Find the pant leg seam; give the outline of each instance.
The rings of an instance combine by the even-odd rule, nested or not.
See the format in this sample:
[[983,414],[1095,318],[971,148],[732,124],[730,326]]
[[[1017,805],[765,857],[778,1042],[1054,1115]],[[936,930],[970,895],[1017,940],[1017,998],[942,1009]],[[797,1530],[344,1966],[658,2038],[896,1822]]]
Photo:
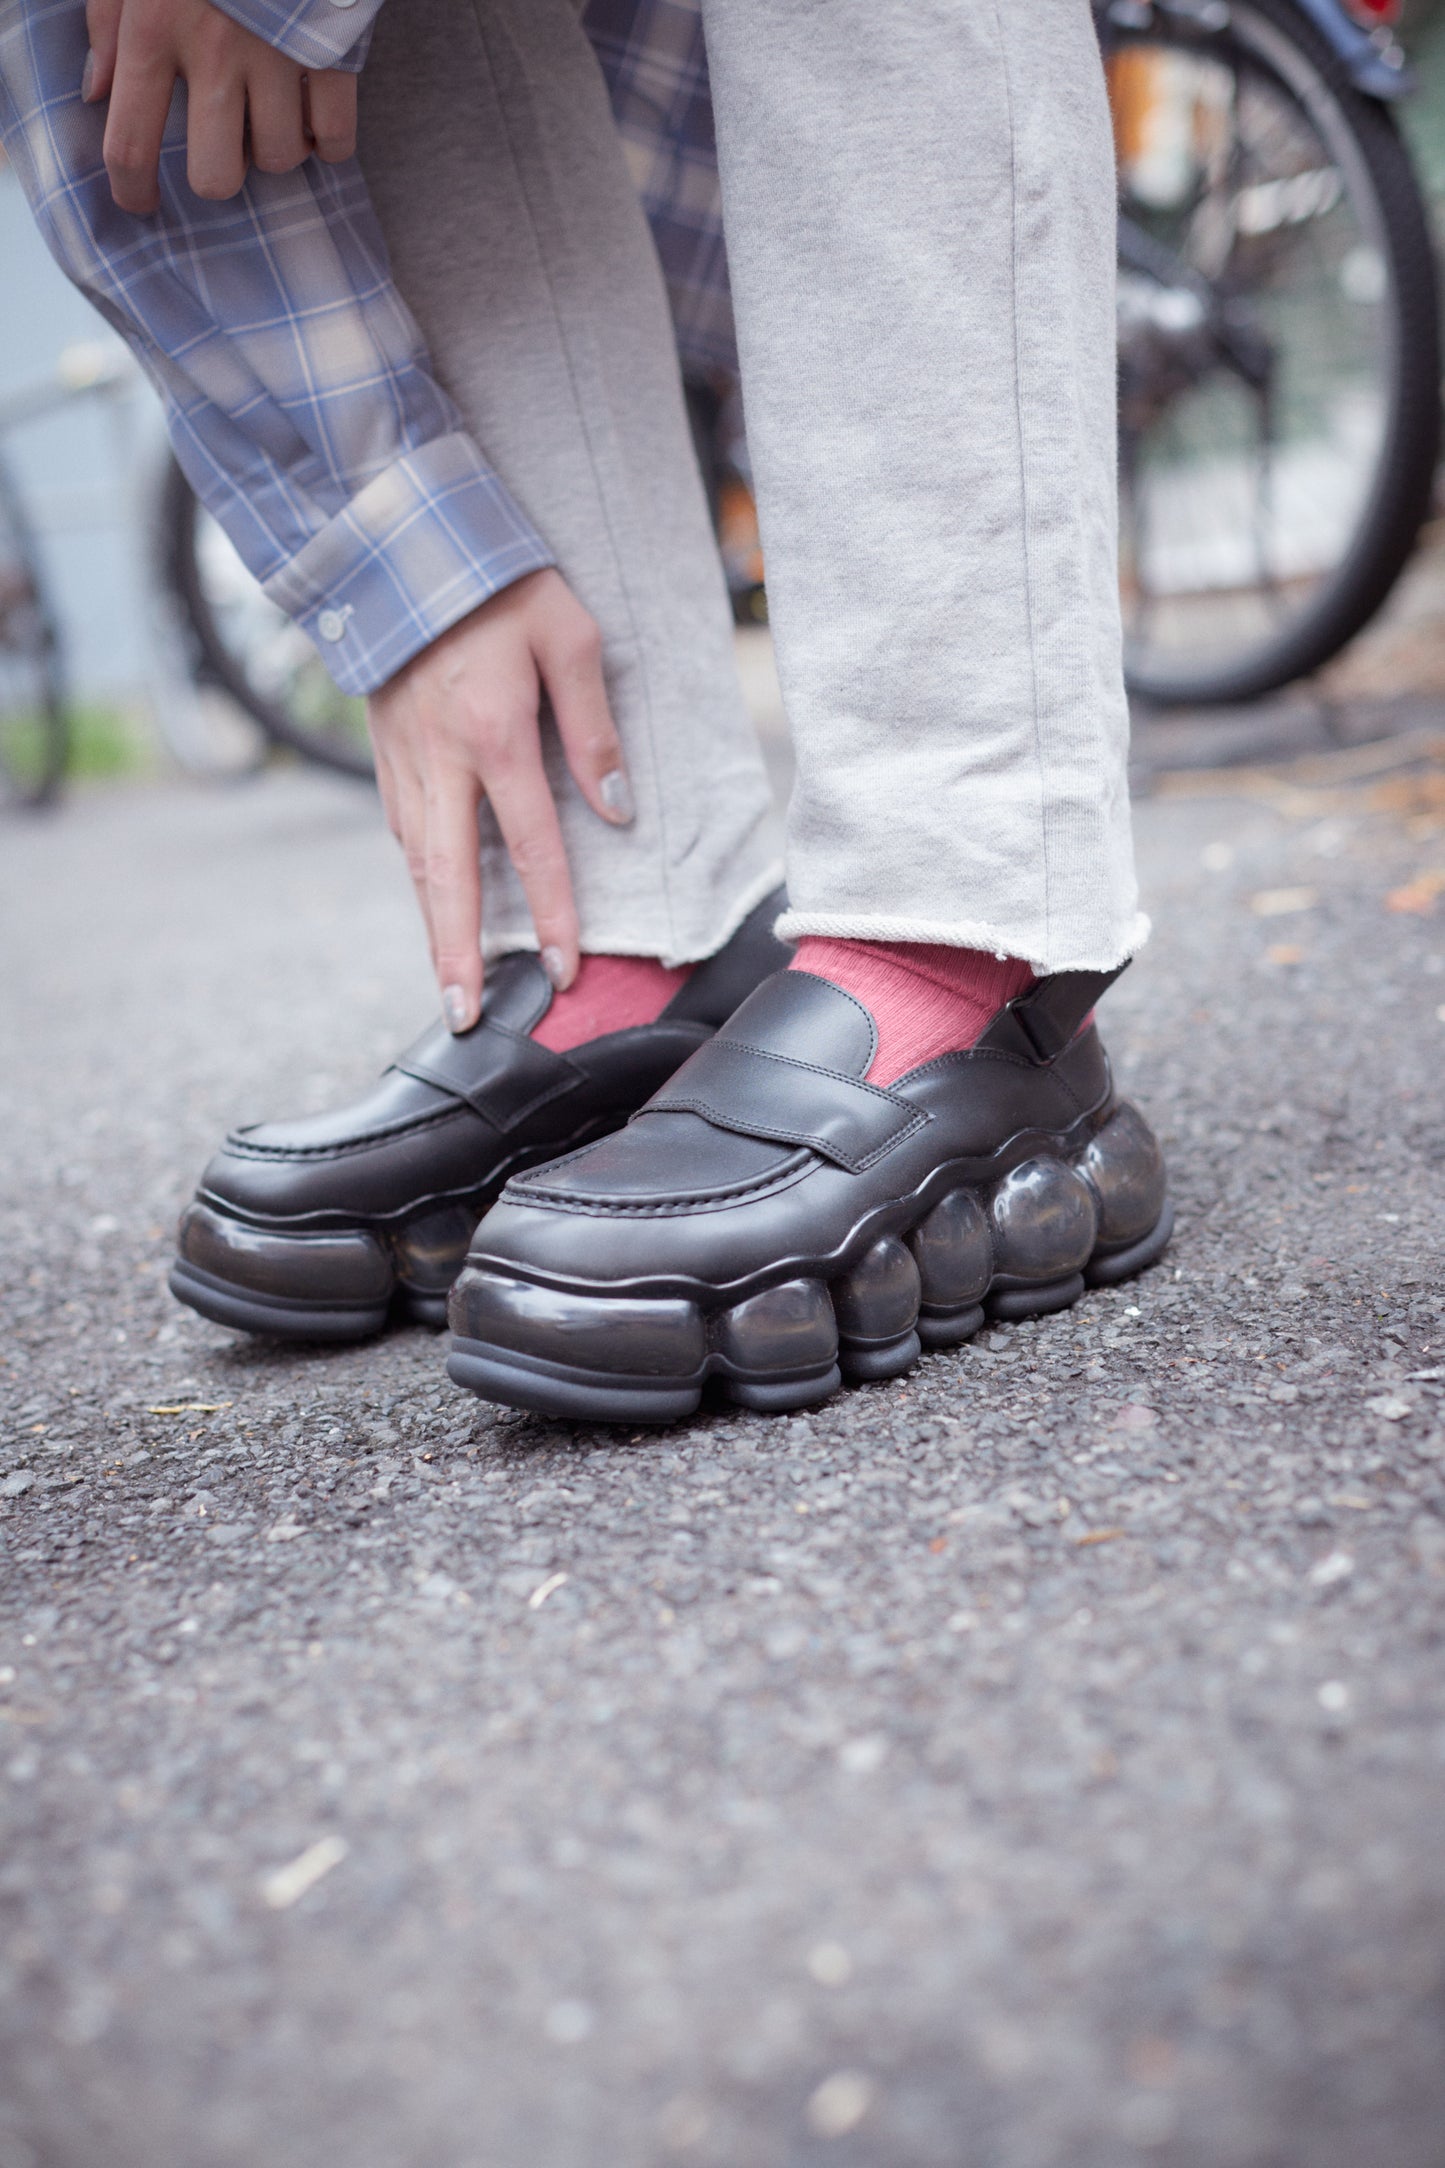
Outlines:
[[[658,871],[666,908],[669,953],[676,945],[676,927],[667,842],[666,796],[662,786],[655,741],[655,715],[646,654],[633,603],[626,558],[620,548],[594,445],[594,431],[574,365],[572,337],[557,301],[551,266],[536,221],[530,176],[518,152],[512,119],[490,51],[483,16],[483,0],[474,0],[473,11],[482,58],[492,82],[497,109],[501,113],[518,181],[518,192],[525,204],[542,276],[551,304],[558,343],[565,364],[601,514],[609,542],[636,656],[647,724],[646,736],[659,831]],[[524,75],[528,71],[519,51],[517,58]]]
[[1003,85],[1009,142],[1009,189],[1011,244],[1011,295],[1010,320],[1013,345],[1014,416],[1018,449],[1021,510],[1021,552],[1023,563],[1023,596],[1029,652],[1033,725],[1039,801],[1039,854],[1042,874],[1044,947],[1052,944],[1051,886],[1044,779],[1045,769],[1040,664],[1034,596],[1034,572],[1030,543],[1030,489],[1028,480],[1022,378],[1022,341],[1019,317],[1020,258],[1018,136],[1007,43],[996,0],[990,0]]

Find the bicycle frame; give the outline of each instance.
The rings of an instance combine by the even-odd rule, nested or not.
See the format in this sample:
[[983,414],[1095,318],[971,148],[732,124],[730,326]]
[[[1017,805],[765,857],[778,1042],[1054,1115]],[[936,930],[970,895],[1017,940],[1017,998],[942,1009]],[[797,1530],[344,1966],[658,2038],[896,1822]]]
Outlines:
[[1351,85],[1364,95],[1386,102],[1397,100],[1413,88],[1415,78],[1406,65],[1402,49],[1388,31],[1371,32],[1352,20],[1335,0],[1294,0],[1294,5],[1306,16],[1335,53]]
[[[1406,65],[1402,50],[1389,31],[1369,31],[1353,20],[1337,0],[1292,0],[1293,5],[1327,43],[1338,61],[1342,75],[1361,94],[1383,102],[1394,102],[1414,88],[1414,75]],[[1229,20],[1228,0],[1104,0],[1095,8],[1098,16],[1122,30],[1146,28],[1156,13],[1197,23],[1201,30],[1221,29]]]

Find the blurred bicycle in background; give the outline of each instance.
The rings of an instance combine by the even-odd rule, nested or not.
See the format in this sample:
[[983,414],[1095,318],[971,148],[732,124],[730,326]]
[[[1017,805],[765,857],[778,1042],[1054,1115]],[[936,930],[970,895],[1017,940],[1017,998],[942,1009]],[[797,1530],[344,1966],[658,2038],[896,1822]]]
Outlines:
[[63,642],[31,519],[19,483],[3,455],[4,436],[80,398],[113,394],[130,371],[122,355],[88,347],[64,355],[53,379],[9,394],[0,403],[0,802],[38,808],[53,802],[64,776],[70,752],[70,707],[65,678]]
[[134,400],[149,397],[141,372],[118,341],[67,346],[50,376],[0,396],[0,805],[37,809],[53,803],[63,784],[75,734],[67,674],[65,629],[47,574],[36,523],[4,448],[6,438],[81,402],[104,401],[116,422],[120,471],[131,518],[146,534],[141,635],[149,710],[167,752],[183,770],[216,779],[252,774],[278,748],[361,778],[373,774],[363,704],[339,693],[305,636],[267,600],[214,521],[200,506],[169,452],[156,468],[150,428],[138,429]]
[[365,780],[374,774],[364,703],[339,691],[307,636],[264,593],[217,522],[197,500],[177,463],[170,461],[158,495],[155,540],[158,576],[168,599],[174,633],[182,645],[195,685],[207,701],[230,706],[259,731],[264,749],[290,751],[314,763]]
[[[1116,138],[1119,184],[1120,582],[1130,691],[1158,706],[1246,702],[1319,668],[1356,634],[1383,602],[1410,555],[1430,502],[1441,427],[1437,282],[1425,204],[1390,108],[1411,86],[1392,28],[1400,0],[1095,0]],[[766,615],[756,525],[748,516],[746,449],[735,405],[710,387],[691,394],[739,622]]]
[[[1094,0],[1116,136],[1119,179],[1120,586],[1130,691],[1161,706],[1246,702],[1321,667],[1370,619],[1407,562],[1430,501],[1440,433],[1440,360],[1434,261],[1425,204],[1391,109],[1410,84],[1392,28],[1400,0]],[[269,601],[171,460],[152,501],[157,717],[172,754],[191,771],[244,773],[278,747],[358,778],[372,775],[363,703],[340,694],[306,637]],[[64,769],[67,739],[63,647],[20,494],[0,460],[0,791],[29,804],[52,798]],[[689,411],[739,623],[766,620],[764,573],[736,384],[689,384]],[[82,349],[49,383],[0,401],[0,435],[70,399],[112,392],[138,374],[120,353]]]
[[1430,501],[1441,423],[1436,275],[1425,205],[1390,108],[1409,84],[1392,31],[1396,0],[1108,0],[1097,11],[1118,144],[1121,582],[1130,688],[1160,705],[1247,701],[1320,667],[1377,611],[1410,554]]

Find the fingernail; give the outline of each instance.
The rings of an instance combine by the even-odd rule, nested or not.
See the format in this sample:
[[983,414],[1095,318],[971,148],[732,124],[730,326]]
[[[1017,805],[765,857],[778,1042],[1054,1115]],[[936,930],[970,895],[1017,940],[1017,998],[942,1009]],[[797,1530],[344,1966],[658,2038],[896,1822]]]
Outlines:
[[547,976],[556,990],[562,990],[568,982],[569,976],[565,957],[559,947],[549,945],[542,948],[540,959]]
[[630,823],[635,817],[635,805],[629,780],[622,768],[616,768],[603,777],[599,785],[599,795],[609,815],[620,823]]
[[95,74],[95,58],[93,50],[88,50],[84,64],[81,81],[80,92],[83,101],[89,102],[92,96]]
[[460,985],[452,984],[443,988],[441,997],[444,1018],[449,1030],[455,1034],[467,1030],[474,1020],[470,1003],[466,992]]

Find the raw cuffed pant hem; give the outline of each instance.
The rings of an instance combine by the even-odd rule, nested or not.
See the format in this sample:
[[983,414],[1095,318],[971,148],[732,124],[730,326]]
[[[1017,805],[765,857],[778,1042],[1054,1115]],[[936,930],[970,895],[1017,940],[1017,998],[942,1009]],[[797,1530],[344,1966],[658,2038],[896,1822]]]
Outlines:
[[[668,968],[704,961],[721,949],[745,919],[772,891],[783,884],[784,872],[780,859],[767,866],[735,899],[713,934],[676,952],[663,952],[657,936],[639,935],[634,928],[602,922],[589,927],[584,946],[588,954],[655,957]],[[483,956],[488,961],[519,950],[536,951],[539,946],[535,930],[529,923],[511,929],[487,930],[483,940]]]
[[1136,914],[1124,934],[1114,941],[1102,941],[1077,953],[1049,948],[1036,954],[1028,938],[1010,934],[1002,927],[980,921],[949,921],[855,913],[820,913],[790,909],[781,915],[774,928],[779,939],[795,943],[806,935],[867,942],[936,944],[977,950],[1023,960],[1041,976],[1076,970],[1112,970],[1126,961],[1146,943],[1151,929],[1147,915]]

